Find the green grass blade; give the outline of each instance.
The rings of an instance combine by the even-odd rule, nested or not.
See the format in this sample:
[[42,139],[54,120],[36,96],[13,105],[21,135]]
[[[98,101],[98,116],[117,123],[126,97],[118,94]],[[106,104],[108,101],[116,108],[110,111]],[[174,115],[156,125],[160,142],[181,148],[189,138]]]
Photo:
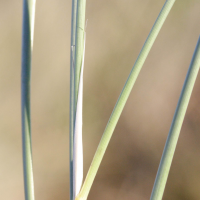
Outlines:
[[[82,63],[83,56],[84,50],[84,46],[85,22],[85,14],[86,4],[86,0],[78,0],[77,3],[77,9],[76,28],[76,32],[75,51],[75,57],[74,80],[74,94],[75,96],[74,98],[75,102],[75,106],[77,103],[78,92],[79,84],[80,74]],[[76,114],[76,111],[75,112]]]
[[[81,67],[83,64],[84,53],[85,23],[85,16],[86,0],[77,0],[72,2],[72,25],[71,30],[72,28],[71,37],[71,49],[70,78],[70,200],[72,200],[77,189],[77,183],[75,183],[76,179],[75,169],[78,169],[75,165],[77,160],[75,157],[74,150],[74,142],[75,132],[74,134],[75,128],[76,111],[78,96],[79,86]],[[81,117],[82,119],[82,116],[78,116]]]
[[164,5],[153,27],[150,32],[140,53],[135,63],[127,80],[113,111],[107,125],[96,152],[92,162],[85,180],[83,185],[81,191],[77,197],[76,200],[86,200],[88,195],[100,164],[109,142],[117,123],[123,109],[130,93],[133,86],[146,59],[153,44],[161,28],[171,9],[175,1],[176,0],[167,0]]
[[77,6],[77,0],[72,0],[72,7],[71,26],[71,42],[70,61],[70,110],[69,135],[69,154],[70,176],[70,200],[73,200],[73,141],[74,125],[75,117],[74,119],[75,114],[75,110],[74,101],[75,103],[74,96],[74,71],[75,53],[75,47],[76,29],[76,24]]
[[22,134],[23,156],[23,163],[24,177],[25,199],[28,200],[34,200],[34,186],[33,179],[32,158],[31,135],[31,131],[30,108],[30,86],[31,66],[31,62],[33,42],[34,25],[35,5],[36,1],[34,0],[24,0],[23,3],[23,14],[22,47],[22,83],[21,81],[22,87]]
[[187,74],[181,94],[178,103],[172,123],[168,136],[163,153],[157,174],[153,189],[150,200],[161,200],[163,196],[164,191],[168,176],[173,157],[177,143],[181,128],[187,108],[191,95],[197,75],[199,70],[200,64],[200,38],[199,38],[193,57]]

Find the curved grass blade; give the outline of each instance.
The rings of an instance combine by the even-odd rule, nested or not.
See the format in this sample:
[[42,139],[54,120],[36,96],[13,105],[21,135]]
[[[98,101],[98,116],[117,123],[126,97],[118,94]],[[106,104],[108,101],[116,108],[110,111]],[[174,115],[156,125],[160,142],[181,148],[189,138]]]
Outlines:
[[171,9],[175,1],[176,0],[166,0],[166,1],[153,27],[150,32],[136,61],[127,80],[118,100],[116,104],[109,120],[102,137],[90,167],[83,185],[79,194],[76,199],[77,200],[86,200],[92,185],[97,172],[105,152],[112,135],[120,116],[134,84],[145,61],[154,42],[161,28]]
[[175,150],[180,132],[184,118],[189,102],[194,85],[199,70],[200,64],[200,36],[193,56],[193,57],[186,77],[180,97],[178,103],[172,123],[168,136],[163,153],[157,174],[153,189],[150,200],[161,200],[163,196],[164,191],[168,176],[172,161]]
[[34,0],[24,0],[23,3],[23,19],[22,42],[22,77],[21,81],[22,93],[21,99],[22,107],[22,134],[23,156],[23,163],[24,177],[25,199],[28,200],[34,200],[34,186],[33,179],[32,158],[31,135],[31,131],[30,108],[30,86],[31,66],[31,62],[33,43],[34,27],[34,23],[35,7],[36,1]]

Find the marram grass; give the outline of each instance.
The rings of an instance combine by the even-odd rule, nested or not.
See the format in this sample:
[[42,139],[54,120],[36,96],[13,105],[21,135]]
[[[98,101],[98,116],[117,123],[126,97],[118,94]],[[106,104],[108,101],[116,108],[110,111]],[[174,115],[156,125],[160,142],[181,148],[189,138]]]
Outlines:
[[[78,195],[82,182],[82,178],[83,164],[81,160],[82,158],[82,135],[80,138],[76,138],[76,129],[80,130],[78,134],[82,134],[82,93],[84,57],[85,39],[85,14],[86,0],[72,0],[71,50],[70,65],[70,200],[86,200],[101,162],[107,147],[117,123],[134,84],[146,59],[157,36],[175,1],[176,0],[166,0],[166,1],[146,41],[134,65],[116,104],[104,132],[83,185],[79,194]],[[33,40],[34,30],[35,6],[36,0],[23,0],[23,19],[22,52],[22,79],[21,83],[22,87],[22,133],[23,155],[24,184],[25,196],[25,200],[34,200],[34,188],[33,175],[32,158],[31,135],[31,122],[30,99],[31,60],[32,58]],[[183,87],[172,123],[163,153],[153,189],[150,200],[160,200],[162,199],[168,176],[173,157],[184,118],[189,101],[200,66],[200,38],[199,38]],[[80,169],[76,171],[77,165]],[[80,125],[76,122],[80,120]]]
[[199,37],[195,51],[190,65],[187,74],[183,87],[178,103],[172,123],[168,136],[163,153],[157,174],[150,200],[161,200],[163,196],[164,191],[168,176],[173,157],[177,143],[181,128],[184,118],[189,102],[194,85],[199,70],[200,64],[200,37]]
[[134,84],[145,61],[156,38],[162,26],[170,11],[172,7],[175,2],[175,0],[167,0],[164,5],[150,32],[136,61],[127,80],[123,89],[120,95],[112,113],[99,144],[88,172],[80,192],[76,198],[76,200],[86,200],[92,185],[97,172],[105,152],[107,147],[115,128],[123,109],[131,91]]
[[21,82],[22,92],[21,96],[22,116],[22,134],[23,156],[23,161],[24,181],[25,199],[28,200],[34,200],[34,186],[33,179],[32,158],[31,135],[31,130],[30,107],[30,88],[31,66],[31,61],[33,44],[34,26],[35,5],[36,1],[34,0],[24,0],[23,3],[23,19],[22,42],[22,67]]

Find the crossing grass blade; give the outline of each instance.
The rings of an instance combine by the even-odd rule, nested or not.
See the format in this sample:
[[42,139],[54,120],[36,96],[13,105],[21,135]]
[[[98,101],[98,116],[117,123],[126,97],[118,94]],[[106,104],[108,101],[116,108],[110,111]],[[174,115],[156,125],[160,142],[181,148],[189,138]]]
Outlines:
[[162,26],[170,11],[172,7],[175,2],[175,0],[166,0],[166,1],[155,23],[149,34],[137,59],[133,67],[129,76],[121,93],[116,104],[109,120],[102,137],[97,149],[83,185],[81,190],[79,194],[76,199],[77,200],[86,200],[92,185],[97,172],[105,152],[112,135],[121,114],[129,95],[134,84],[145,61],[156,38]]

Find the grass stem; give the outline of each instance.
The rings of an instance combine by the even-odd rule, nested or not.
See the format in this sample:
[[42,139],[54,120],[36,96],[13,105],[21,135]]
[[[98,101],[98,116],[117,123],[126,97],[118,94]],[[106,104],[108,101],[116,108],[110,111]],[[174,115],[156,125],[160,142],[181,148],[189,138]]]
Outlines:
[[70,154],[69,158],[70,168],[70,200],[73,200],[73,141],[74,125],[75,117],[74,119],[75,114],[74,97],[74,71],[75,53],[75,47],[76,29],[76,24],[77,6],[77,0],[72,0],[72,7],[71,26],[71,42],[70,61],[70,110],[69,135],[69,150]]
[[[77,178],[75,169],[80,169],[80,166],[77,167],[76,164],[78,163],[76,158],[75,159],[76,154],[74,154],[74,147],[75,127],[76,111],[78,96],[79,86],[81,67],[83,64],[84,53],[85,23],[85,16],[86,0],[73,0],[72,3],[72,9],[71,42],[71,51],[70,72],[70,200],[75,199],[74,194],[76,193],[77,187],[76,189],[77,183],[74,182],[78,179]],[[82,119],[82,110],[81,112],[81,116],[77,117]],[[76,138],[78,142],[80,140]],[[82,129],[82,125],[81,124],[81,129]],[[80,98],[81,100],[82,101],[82,98]],[[82,134],[82,131],[81,132],[80,134]],[[79,103],[81,103],[82,106],[82,102]]]
[[31,63],[33,43],[34,27],[35,5],[36,1],[34,0],[24,0],[23,3],[23,19],[22,42],[22,77],[21,81],[22,93],[21,99],[22,111],[22,135],[23,157],[23,165],[24,177],[25,199],[28,200],[34,200],[34,186],[33,179],[32,158],[31,135],[31,130],[30,107],[30,89],[31,67]]
[[180,97],[178,103],[172,123],[168,136],[163,153],[157,174],[150,200],[160,200],[162,199],[167,180],[172,161],[177,143],[180,132],[184,118],[189,102],[195,82],[199,70],[200,64],[200,36],[193,56],[193,57],[186,77]]
[[77,102],[78,94],[80,75],[81,69],[83,56],[84,50],[85,32],[85,14],[86,4],[86,0],[78,0],[77,3],[77,9],[76,28],[76,32],[75,51],[75,56],[74,77],[74,92],[75,98],[74,96],[75,104],[76,106]]

